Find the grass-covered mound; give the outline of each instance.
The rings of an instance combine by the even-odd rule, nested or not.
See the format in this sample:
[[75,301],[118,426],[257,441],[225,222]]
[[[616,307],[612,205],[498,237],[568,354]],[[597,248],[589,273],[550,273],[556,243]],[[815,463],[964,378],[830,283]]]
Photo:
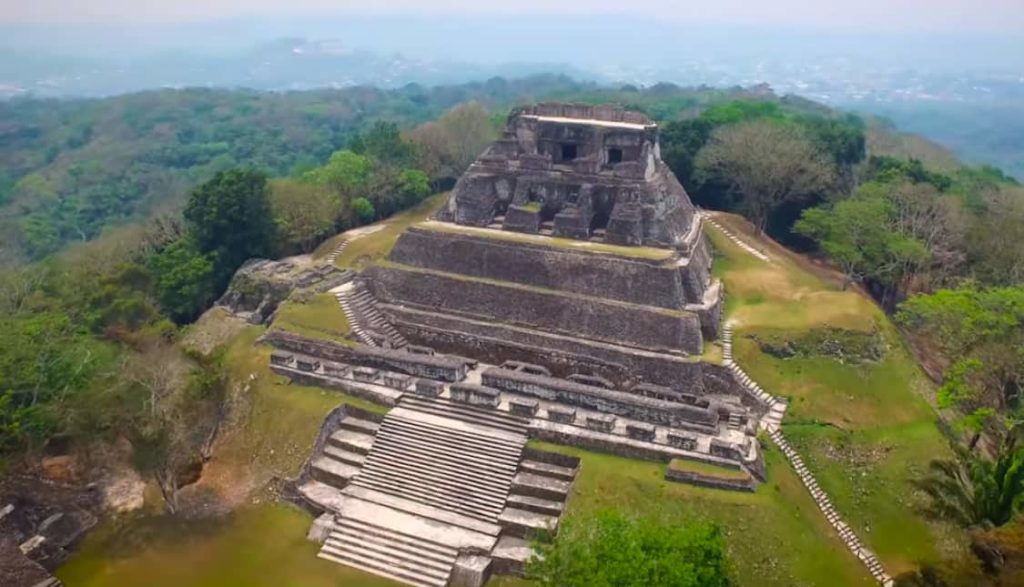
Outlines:
[[[773,262],[765,263],[746,253],[711,226],[708,232],[718,252],[715,273],[725,281],[727,296],[727,319],[735,321],[734,355],[739,364],[770,393],[791,399],[783,429],[848,523],[894,575],[914,567],[918,562],[940,560],[946,548],[956,548],[959,541],[952,529],[926,521],[920,512],[921,499],[909,482],[921,475],[931,459],[949,452],[938,426],[936,414],[928,402],[933,390],[887,317],[868,297],[854,290],[841,291],[841,279],[767,241],[757,243],[768,248]],[[730,230],[751,242],[758,238],[749,225],[736,217],[718,217]],[[773,352],[778,346],[795,350],[791,353]]]

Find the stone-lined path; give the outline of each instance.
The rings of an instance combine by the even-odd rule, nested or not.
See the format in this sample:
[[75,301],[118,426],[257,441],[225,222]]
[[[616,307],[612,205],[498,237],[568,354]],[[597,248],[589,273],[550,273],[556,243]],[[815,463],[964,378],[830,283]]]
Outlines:
[[336,246],[334,250],[325,257],[326,264],[333,265],[337,258],[341,254],[351,241],[352,239],[346,237],[342,239],[340,243]]
[[711,213],[703,210],[701,213],[707,222],[722,232],[728,238],[743,249],[762,261],[768,262],[772,262],[771,258],[763,252],[757,249],[745,241],[728,229],[716,221]]
[[722,330],[723,362],[741,383],[745,391],[757,401],[768,409],[768,413],[761,421],[761,428],[767,430],[778,429],[784,416],[788,404],[784,399],[773,396],[766,392],[733,361],[732,344],[733,323],[726,323]]
[[[785,401],[766,392],[733,361],[732,339],[734,323],[728,321],[722,328],[723,362],[733,373],[742,384],[745,390],[759,402],[768,408],[768,412],[761,422],[761,428],[767,432],[772,441],[783,453],[822,512],[848,548],[866,567],[876,581],[886,587],[891,587],[894,583],[893,579],[884,569],[876,555],[863,544],[848,524],[846,524],[799,455],[790,445],[782,432],[781,425],[787,406]],[[701,212],[707,221],[743,249],[762,261],[771,262],[768,256],[746,243],[720,224],[707,212]]]

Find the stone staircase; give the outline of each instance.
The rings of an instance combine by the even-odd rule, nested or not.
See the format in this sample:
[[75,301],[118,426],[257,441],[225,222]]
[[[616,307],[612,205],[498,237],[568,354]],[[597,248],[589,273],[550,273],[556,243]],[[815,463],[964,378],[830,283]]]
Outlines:
[[733,359],[733,350],[732,343],[733,323],[726,323],[722,329],[723,362],[741,384],[744,390],[768,410],[761,422],[761,428],[768,430],[776,429],[780,426],[788,404],[782,399],[765,392],[751,377],[745,373]]
[[320,558],[346,565],[411,585],[426,587],[442,587],[446,586],[458,553],[457,549],[416,536],[383,527],[366,521],[346,517],[336,519],[337,527],[329,535],[318,554]]
[[348,321],[352,330],[360,342],[373,346],[380,346],[379,341],[370,333],[375,332],[382,336],[392,348],[403,348],[409,343],[386,319],[378,309],[372,294],[357,282],[352,281],[332,290]]
[[[353,485],[392,494],[489,522],[495,522],[504,508],[509,488],[515,475],[526,438],[523,433],[487,434],[487,426],[457,425],[459,418],[450,418],[448,414],[467,415],[456,406],[430,406],[434,410],[407,409],[408,399],[403,399],[399,407],[391,411],[378,428],[372,450],[367,454],[361,471],[352,481]],[[473,421],[480,424],[480,417],[474,417]]]
[[730,413],[728,419],[728,426],[730,429],[739,431],[743,429],[744,425],[743,424],[742,417],[737,413]]
[[439,587],[447,585],[466,553],[489,553],[505,567],[521,571],[531,552],[529,541],[537,532],[555,531],[579,467],[579,459],[526,448],[528,420],[503,412],[452,401],[408,394],[378,423],[368,416],[343,418],[311,462],[312,479],[299,490],[334,516],[318,556],[410,585]]
[[875,554],[866,547],[852,529],[845,523],[827,495],[818,483],[799,455],[789,444],[779,428],[769,429],[769,435],[774,444],[781,450],[822,512],[849,550],[861,561],[876,580],[885,587],[891,587],[894,583],[892,577],[886,572]]

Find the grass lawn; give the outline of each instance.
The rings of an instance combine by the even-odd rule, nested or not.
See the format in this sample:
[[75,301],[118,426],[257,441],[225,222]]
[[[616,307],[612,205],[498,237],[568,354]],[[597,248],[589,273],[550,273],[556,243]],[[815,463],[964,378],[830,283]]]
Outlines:
[[[745,252],[708,224],[707,230],[717,251],[715,273],[726,283],[728,319],[735,321],[734,355],[738,363],[769,392],[791,399],[783,429],[851,527],[876,552],[890,574],[898,574],[926,561],[936,561],[954,549],[963,548],[963,535],[951,527],[924,519],[919,513],[920,497],[908,482],[921,475],[930,460],[947,453],[949,448],[937,425],[937,417],[926,399],[934,392],[886,316],[872,301],[856,291],[842,291],[836,281],[809,270],[804,260],[765,240],[756,241],[767,248],[774,262],[766,264]],[[812,330],[826,327],[881,334],[885,351],[882,360],[850,364],[826,355],[779,358],[763,352],[753,337],[799,336]],[[747,223],[734,216],[720,216],[720,221],[752,243],[757,239]]]
[[313,338],[324,339],[343,344],[354,345],[347,337],[350,331],[350,326],[346,317],[334,295],[330,293],[323,293],[314,296],[306,302],[291,300],[282,303],[273,322],[273,326]]
[[847,550],[828,524],[780,453],[773,450],[765,451],[769,482],[761,485],[754,494],[701,488],[663,480],[665,464],[629,459],[562,446],[531,442],[531,446],[581,457],[581,469],[570,497],[567,515],[585,515],[608,507],[634,514],[652,514],[681,523],[704,521],[719,524],[724,534],[737,585],[772,586],[872,585],[873,581],[865,569]]
[[[449,192],[432,195],[414,208],[395,215],[374,225],[371,232],[353,238],[342,253],[335,260],[335,266],[360,269],[371,263],[386,258],[400,234],[413,224],[425,220],[439,209],[447,200]],[[345,235],[339,235],[320,246],[315,254],[324,254],[335,247]]]
[[263,504],[243,508],[224,518],[209,520],[185,520],[157,517],[109,522],[89,535],[73,558],[58,570],[57,575],[67,587],[338,587],[398,587],[398,583],[317,558],[318,545],[304,539],[312,519],[308,514],[286,505]]

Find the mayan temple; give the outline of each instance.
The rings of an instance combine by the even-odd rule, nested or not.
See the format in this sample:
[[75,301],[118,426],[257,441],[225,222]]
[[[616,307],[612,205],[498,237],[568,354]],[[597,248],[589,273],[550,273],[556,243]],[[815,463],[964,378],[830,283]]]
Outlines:
[[520,574],[531,552],[528,541],[539,532],[555,533],[579,467],[579,459],[528,447],[530,438],[652,460],[686,459],[731,468],[748,476],[742,491],[763,480],[763,462],[755,435],[765,420],[780,417],[780,410],[709,348],[719,334],[724,291],[711,273],[712,253],[703,231],[704,218],[660,157],[657,126],[645,115],[610,106],[543,104],[514,110],[503,133],[461,177],[445,206],[431,219],[414,224],[397,239],[387,258],[347,277],[334,291],[353,328],[353,340],[330,342],[276,330],[268,333],[274,371],[303,383],[336,389],[393,407],[384,416],[344,406],[328,416],[303,476],[294,483],[298,499],[319,516],[310,536],[322,543],[321,557],[413,585],[479,587],[493,574]]

